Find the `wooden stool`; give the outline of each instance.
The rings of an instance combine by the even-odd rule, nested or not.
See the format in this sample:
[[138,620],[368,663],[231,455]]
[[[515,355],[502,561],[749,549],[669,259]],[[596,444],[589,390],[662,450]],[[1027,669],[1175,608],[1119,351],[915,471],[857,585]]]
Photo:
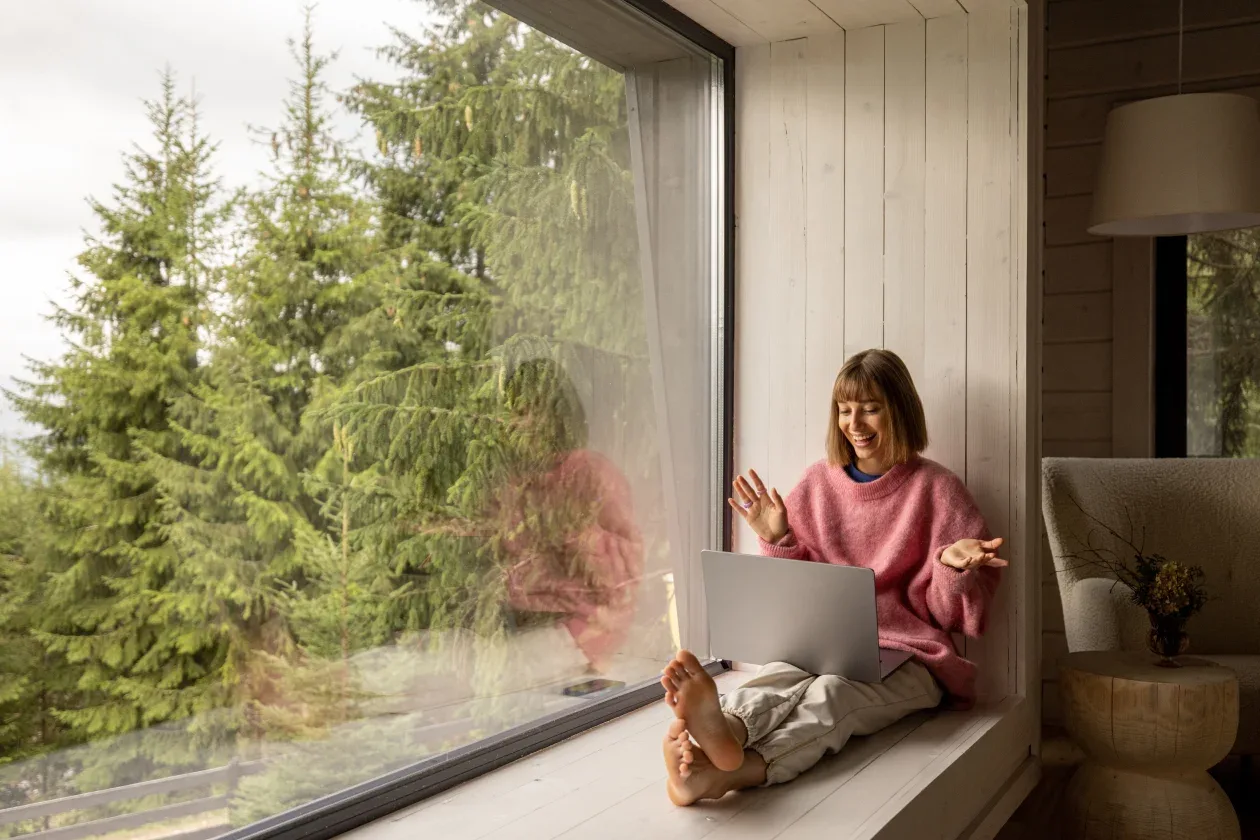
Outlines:
[[1159,667],[1151,654],[1094,651],[1068,654],[1060,663],[1060,685],[1066,730],[1087,756],[1065,790],[1064,837],[1157,840],[1236,840],[1241,837],[1238,819],[1224,791],[1206,771],[1230,753],[1238,730],[1239,690],[1236,675],[1228,668],[1203,660],[1183,656],[1180,668]]

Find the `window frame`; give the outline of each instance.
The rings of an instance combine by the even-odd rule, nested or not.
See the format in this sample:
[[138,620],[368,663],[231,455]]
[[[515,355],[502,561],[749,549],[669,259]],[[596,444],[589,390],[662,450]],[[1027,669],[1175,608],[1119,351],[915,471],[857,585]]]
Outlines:
[[1153,410],[1154,454],[1157,458],[1187,458],[1187,346],[1188,238],[1184,236],[1167,236],[1155,238],[1154,249]]
[[[222,840],[327,840],[364,825],[663,699],[665,690],[653,680],[577,709],[562,711],[437,756],[431,757],[218,836]],[[713,244],[722,261],[715,275],[712,334],[714,379],[712,392],[719,409],[709,453],[716,462],[710,478],[724,488],[734,479],[733,445],[735,322],[734,186],[735,170],[735,48],[661,0],[605,0],[641,16],[688,41],[721,61],[722,97],[716,104],[721,116],[713,165],[720,175],[718,242]],[[546,24],[558,16],[555,0],[487,0],[490,4],[561,41],[567,40]],[[728,505],[721,504],[713,525],[720,523],[719,549],[731,550],[732,513]],[[713,661],[705,667],[714,676],[731,668],[731,662]],[[699,557],[692,562],[693,574],[699,575]]]

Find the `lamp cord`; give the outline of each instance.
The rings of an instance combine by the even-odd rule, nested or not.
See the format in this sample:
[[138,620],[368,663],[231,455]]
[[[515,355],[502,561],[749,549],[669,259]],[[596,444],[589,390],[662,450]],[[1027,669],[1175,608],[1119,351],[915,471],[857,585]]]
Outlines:
[[1180,0],[1179,5],[1178,53],[1178,83],[1177,92],[1179,96],[1182,92],[1183,52],[1184,26],[1184,0]]

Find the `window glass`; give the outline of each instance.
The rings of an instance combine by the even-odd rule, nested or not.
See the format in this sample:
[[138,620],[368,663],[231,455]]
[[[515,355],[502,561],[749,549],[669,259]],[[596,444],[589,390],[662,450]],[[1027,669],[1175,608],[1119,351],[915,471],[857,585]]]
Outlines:
[[0,30],[0,250],[6,275],[0,325],[0,435],[0,838],[86,825],[75,836],[212,837],[452,749],[653,680],[679,641],[699,549],[717,546],[722,383],[721,65],[667,34],[634,36],[655,49],[632,67],[578,51],[488,6],[459,0],[340,0],[304,13],[290,3],[79,1],[27,5]]
[[1260,228],[1192,235],[1187,238],[1187,454],[1193,456],[1260,457]]

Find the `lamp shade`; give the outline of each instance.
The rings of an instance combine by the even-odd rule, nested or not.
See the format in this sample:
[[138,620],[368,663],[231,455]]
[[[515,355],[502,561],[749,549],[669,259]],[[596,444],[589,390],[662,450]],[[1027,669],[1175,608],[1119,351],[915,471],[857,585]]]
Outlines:
[[1115,108],[1108,115],[1095,186],[1089,233],[1107,236],[1149,236],[1172,235],[1260,226],[1260,103],[1245,95],[1222,93],[1200,93],[1162,97],[1135,102]]

